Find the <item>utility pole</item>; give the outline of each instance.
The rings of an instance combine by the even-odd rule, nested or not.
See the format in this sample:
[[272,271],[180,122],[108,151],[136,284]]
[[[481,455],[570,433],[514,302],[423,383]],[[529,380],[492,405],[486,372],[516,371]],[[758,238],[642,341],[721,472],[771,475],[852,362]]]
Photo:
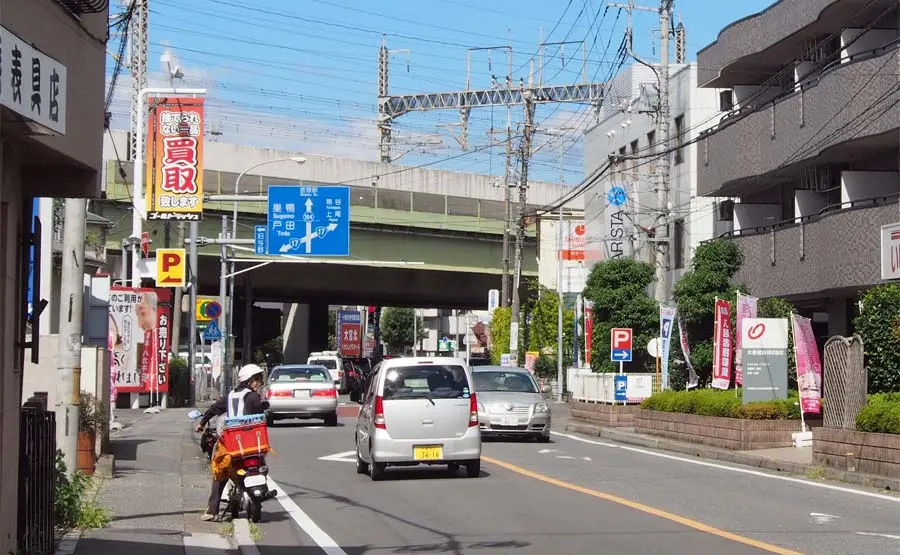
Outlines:
[[77,457],[80,407],[81,355],[84,273],[84,247],[86,216],[86,199],[70,198],[65,200],[65,213],[60,292],[59,337],[59,358],[56,407],[57,423],[56,440],[58,448],[62,450],[69,475],[74,474],[77,469]]
[[228,238],[228,217],[223,214],[221,222],[221,231],[219,235],[220,243],[220,269],[219,290],[220,304],[222,307],[222,312],[219,318],[220,322],[219,324],[221,333],[220,348],[221,360],[220,358],[221,370],[220,376],[221,384],[220,393],[223,398],[226,396],[229,388],[230,369],[226,368],[227,362],[227,350],[228,338],[231,330],[227,328],[227,308],[229,299],[227,297],[227,247],[226,242]]
[[[670,261],[669,220],[670,158],[667,153],[658,158],[658,211],[660,220],[657,226],[655,235],[657,259],[656,264],[656,299],[661,303],[668,302],[670,298]],[[661,55],[659,80],[660,84],[658,128],[658,134],[664,145],[663,153],[671,146],[669,118],[669,44],[670,22],[673,0],[661,0],[659,14],[661,39],[660,50]]]
[[[183,287],[176,287],[174,292],[171,348],[173,352],[178,353],[180,346],[180,336],[182,317],[183,291]],[[182,248],[185,243],[185,231],[184,222],[179,222],[177,226],[177,239],[176,244],[178,248]],[[189,369],[192,368],[189,362]]]
[[[138,137],[142,132],[142,119],[145,115],[140,113],[138,100],[141,90],[147,88],[148,42],[149,7],[148,0],[130,0],[135,5],[130,25],[130,67],[132,91],[131,118],[128,159],[134,161],[139,147]],[[142,168],[136,168],[135,172],[141,172]]]
[[196,346],[198,341],[196,316],[195,312],[197,302],[199,279],[198,281],[199,259],[198,246],[199,222],[191,221],[189,225],[189,294],[190,300],[188,309],[189,323],[189,340],[188,344],[189,360],[189,367],[194,383],[192,390],[194,404],[203,399],[203,393],[206,387],[206,376],[203,366],[198,373],[196,362]]
[[505,308],[509,306],[510,298],[509,294],[510,266],[510,259],[509,255],[510,245],[511,217],[511,195],[510,170],[512,149],[511,120],[511,108],[507,106],[506,142],[505,143],[506,151],[505,156],[504,179],[504,226],[502,250],[502,261],[501,306]]
[[515,272],[512,287],[512,298],[510,332],[510,352],[517,357],[518,350],[518,341],[521,305],[519,289],[522,270],[524,241],[527,222],[526,217],[528,182],[528,172],[532,146],[532,139],[534,131],[534,118],[535,106],[530,89],[523,91],[525,118],[521,148],[521,165],[519,187],[519,210],[515,249]]
[[[661,0],[658,8],[635,5],[634,0],[628,0],[628,3],[610,3],[609,6],[625,9],[627,14],[626,41],[629,55],[640,62],[649,65],[635,54],[632,43],[632,14],[634,10],[658,12],[660,29],[660,61],[657,75],[659,86],[659,104],[656,125],[657,142],[661,145],[663,153],[670,147],[669,124],[670,115],[669,102],[669,37],[673,0]],[[656,275],[655,294],[656,300],[661,303],[667,302],[671,296],[670,287],[669,199],[670,193],[670,160],[667,153],[657,158],[657,211],[655,234],[650,240],[654,245]]]

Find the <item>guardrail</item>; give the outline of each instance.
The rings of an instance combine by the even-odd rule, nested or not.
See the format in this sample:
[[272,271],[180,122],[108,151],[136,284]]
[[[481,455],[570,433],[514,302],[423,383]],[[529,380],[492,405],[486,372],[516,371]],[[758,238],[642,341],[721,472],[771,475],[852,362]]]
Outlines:
[[[622,399],[616,401],[616,373],[593,373],[587,369],[570,368],[568,374],[568,388],[570,399],[576,401],[603,403],[623,403]],[[625,373],[628,383],[628,390],[630,394],[625,403],[638,404],[651,393],[656,390],[656,375],[649,373]]]

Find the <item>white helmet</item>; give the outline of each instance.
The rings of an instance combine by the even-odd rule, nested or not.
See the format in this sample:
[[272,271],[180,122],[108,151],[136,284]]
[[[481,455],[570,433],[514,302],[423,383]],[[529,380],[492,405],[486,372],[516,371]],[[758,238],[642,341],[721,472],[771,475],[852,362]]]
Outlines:
[[256,375],[260,375],[261,378],[264,373],[264,370],[256,364],[247,364],[240,369],[238,373],[238,382],[243,383],[248,381]]

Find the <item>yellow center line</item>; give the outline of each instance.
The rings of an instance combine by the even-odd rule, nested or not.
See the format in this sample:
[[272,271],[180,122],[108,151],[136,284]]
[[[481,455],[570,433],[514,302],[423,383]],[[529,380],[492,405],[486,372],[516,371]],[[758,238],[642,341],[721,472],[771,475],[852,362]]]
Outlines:
[[516,473],[534,479],[559,487],[615,503],[621,505],[689,527],[693,529],[757,548],[764,551],[781,555],[802,555],[802,553],[749,538],[720,529],[659,509],[620,497],[560,480],[499,460],[490,457],[482,456],[482,460]]

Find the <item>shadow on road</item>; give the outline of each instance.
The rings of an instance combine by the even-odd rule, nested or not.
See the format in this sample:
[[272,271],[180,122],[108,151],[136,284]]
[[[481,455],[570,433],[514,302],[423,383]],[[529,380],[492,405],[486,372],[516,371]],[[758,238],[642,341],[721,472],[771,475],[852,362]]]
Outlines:
[[[437,553],[460,554],[464,552],[479,550],[500,550],[492,553],[508,553],[512,550],[530,547],[529,543],[511,540],[507,541],[485,542],[461,542],[452,538],[445,542],[400,546],[371,545],[351,546],[342,545],[341,549],[348,555],[366,555],[373,552],[382,553],[410,554],[415,553]],[[322,548],[316,547],[270,546],[262,546],[261,551],[266,555],[322,555]]]
[[338,421],[338,424],[334,426],[326,426],[321,420],[278,420],[273,422],[270,427],[275,428],[297,428],[324,427],[336,428],[343,427],[346,425]]
[[153,441],[149,439],[137,439],[115,438],[110,443],[110,449],[116,460],[123,461],[137,461],[137,450],[140,445]]

